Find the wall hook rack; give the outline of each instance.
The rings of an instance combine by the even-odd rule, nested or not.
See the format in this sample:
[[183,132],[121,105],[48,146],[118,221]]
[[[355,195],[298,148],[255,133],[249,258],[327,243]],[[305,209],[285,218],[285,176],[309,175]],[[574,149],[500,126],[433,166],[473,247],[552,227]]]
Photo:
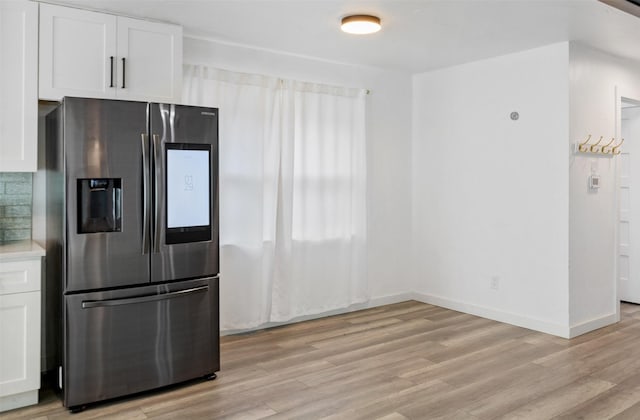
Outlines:
[[600,149],[600,153],[606,154],[611,153],[611,149],[609,149],[609,147],[615,140],[615,138],[612,138],[610,142],[605,145],[603,145]]
[[588,150],[588,146],[587,146],[592,136],[589,134],[587,138],[583,143],[579,143],[577,149],[577,151],[582,152],[587,152]]
[[622,138],[619,144],[613,147],[612,146],[611,153],[615,155],[618,155],[622,152],[618,149],[620,149],[620,147],[624,142],[624,138]]
[[615,155],[619,155],[621,152],[620,148],[624,141],[623,137],[618,144],[615,144],[615,136],[607,143],[601,146],[604,136],[600,136],[598,140],[594,143],[589,143],[593,135],[589,134],[585,141],[576,143],[575,146],[575,153],[586,153],[594,155],[598,155],[602,156],[611,157]]
[[590,152],[593,153],[597,153],[601,150],[600,149],[598,146],[602,140],[604,136],[600,136],[599,140],[594,144],[591,145],[589,149]]

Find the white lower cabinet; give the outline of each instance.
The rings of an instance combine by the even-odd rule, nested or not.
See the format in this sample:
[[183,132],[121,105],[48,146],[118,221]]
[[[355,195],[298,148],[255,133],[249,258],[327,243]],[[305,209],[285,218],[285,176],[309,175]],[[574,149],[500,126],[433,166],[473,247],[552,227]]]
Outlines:
[[21,260],[6,260],[0,259],[0,412],[37,403],[40,384],[41,293],[40,288],[40,257]]

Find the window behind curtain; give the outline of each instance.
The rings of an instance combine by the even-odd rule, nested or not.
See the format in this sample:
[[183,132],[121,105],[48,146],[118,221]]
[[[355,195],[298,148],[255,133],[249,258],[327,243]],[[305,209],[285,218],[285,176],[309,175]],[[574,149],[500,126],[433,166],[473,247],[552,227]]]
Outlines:
[[220,122],[220,223],[221,257],[221,328],[228,331],[255,327],[270,322],[282,322],[298,317],[342,308],[368,300],[366,268],[366,198],[365,91],[238,73],[199,66],[185,65],[184,97],[185,103],[218,107]]

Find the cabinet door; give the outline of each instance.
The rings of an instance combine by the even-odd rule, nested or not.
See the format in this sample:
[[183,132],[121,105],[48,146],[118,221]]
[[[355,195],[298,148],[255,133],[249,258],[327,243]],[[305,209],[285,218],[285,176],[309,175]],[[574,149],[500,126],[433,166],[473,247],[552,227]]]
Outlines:
[[35,172],[37,168],[37,52],[38,9],[37,3],[29,1],[0,1],[0,172]]
[[32,390],[37,390],[40,386],[40,291],[20,293],[5,295],[0,295],[0,397],[21,393]]
[[103,98],[115,98],[116,34],[116,17],[111,15],[46,4],[40,4],[40,62],[39,95],[40,99],[59,100],[64,96],[73,96]]
[[118,39],[117,43],[118,53],[118,88],[117,95],[119,99],[124,99],[175,103],[180,101],[181,97],[182,71],[182,28],[179,26],[122,17],[118,17],[117,24]]

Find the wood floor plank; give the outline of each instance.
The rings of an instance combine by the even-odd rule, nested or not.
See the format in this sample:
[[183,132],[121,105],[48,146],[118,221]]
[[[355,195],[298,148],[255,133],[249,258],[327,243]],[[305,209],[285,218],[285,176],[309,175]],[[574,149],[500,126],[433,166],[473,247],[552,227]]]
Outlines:
[[468,409],[482,403],[492,396],[496,391],[510,388],[519,383],[527,382],[530,376],[537,376],[545,370],[542,366],[529,363],[507,370],[499,370],[488,376],[482,376],[473,381],[463,385],[454,385],[452,390],[442,393],[434,393],[422,396],[419,400],[414,401],[407,405],[399,408],[398,412],[410,418],[418,418],[425,413],[434,418],[447,417],[461,410],[468,413]]
[[327,417],[328,420],[368,420],[377,416],[383,416],[396,413],[399,408],[406,406],[416,401],[420,401],[427,396],[432,395],[443,395],[452,391],[455,387],[438,380],[434,380],[409,387],[387,395],[383,398],[376,400],[370,400],[361,405],[355,406]]
[[612,417],[613,420],[637,420],[640,416],[640,402],[638,402],[623,411]]
[[631,408],[640,401],[640,376],[634,376],[614,386],[584,402],[564,412],[553,419],[561,419],[566,420],[573,419],[596,420],[612,418]]
[[391,318],[406,320],[415,320],[434,313],[442,309],[438,307],[429,305],[422,306],[420,305],[401,305],[403,306],[389,305],[394,307],[392,307],[382,313],[374,313],[366,315],[349,318],[348,322],[355,324],[372,322],[378,319]]
[[[634,357],[627,357],[617,361],[612,361],[605,367],[593,373],[592,376],[607,382],[618,383],[622,382],[632,376],[640,375],[640,357]],[[637,350],[633,353],[637,354]]]
[[[322,333],[312,333],[287,339],[285,338],[280,339],[279,347],[289,347],[301,344],[306,344],[321,347],[323,342],[328,342],[330,346],[336,338],[341,339],[348,337],[352,337],[356,335],[379,334],[379,330],[384,330],[380,327],[391,326],[402,323],[401,320],[394,318],[386,318],[361,324],[347,324],[339,328],[333,328]],[[425,320],[423,322],[429,322]]]
[[2,420],[49,419],[311,419],[350,420],[461,419],[478,420],[501,419],[640,419],[640,305],[621,304],[621,322],[568,340],[423,303],[408,301],[400,303],[221,338],[221,370],[215,381],[195,381],[93,405],[82,413],[71,415],[51,390],[42,390],[40,404],[0,414]]
[[318,348],[339,346],[351,343],[354,339],[385,336],[389,338],[389,333],[405,335],[422,332],[429,329],[434,322],[421,318],[404,322],[396,318],[386,318],[386,325],[379,325],[381,328],[362,328],[362,324],[358,324],[359,328],[354,331],[345,331],[338,336],[334,336],[329,338],[323,338],[309,342],[312,346]]
[[465,369],[479,369],[487,359],[495,359],[496,355],[508,354],[522,346],[522,344],[516,340],[506,340],[504,341],[499,341],[488,347],[477,349],[463,356],[448,360],[415,370],[414,372],[403,376],[408,378],[417,383],[424,381],[429,381],[435,378],[440,378],[449,375],[455,375],[465,371]]
[[266,401],[269,406],[280,412],[292,411],[298,409],[302,411],[306,405],[313,404],[318,405],[318,400],[327,401],[333,401],[338,398],[347,397],[351,395],[358,395],[363,392],[368,392],[377,387],[385,385],[395,381],[407,388],[413,385],[410,381],[391,377],[384,377],[374,370],[366,370],[344,376],[339,376],[333,381],[325,382],[307,389],[313,389],[313,393],[302,390],[278,397],[270,398]]
[[533,399],[532,401],[504,414],[496,419],[503,420],[523,420],[535,418],[535,417],[548,419],[558,415],[565,411],[568,406],[576,406],[600,394],[614,386],[612,383],[588,377],[583,377],[560,388],[554,389],[537,398]]
[[404,416],[396,412],[394,412],[384,416],[374,418],[377,420],[405,420],[408,419]]
[[[309,418],[313,419],[326,417],[339,411],[345,410],[354,405],[360,404],[371,399],[375,399],[382,398],[390,393],[410,387],[412,382],[400,379],[386,379],[377,381],[370,379],[366,384],[360,381],[360,386],[351,388],[350,392],[335,392],[330,395],[312,399],[304,404],[297,404],[292,408],[284,410],[280,409],[275,409],[280,413],[268,418],[277,419],[305,419]],[[268,406],[272,406],[272,402],[268,402]]]
[[[566,386],[575,386],[578,380],[583,380],[587,377],[583,372],[568,368],[559,369],[545,368],[540,371],[533,371],[525,375],[521,380],[515,381],[510,386],[497,389],[481,401],[466,406],[465,410],[482,420],[496,419],[545,395],[558,392],[558,390]],[[613,384],[603,383],[602,392],[613,386]]]

